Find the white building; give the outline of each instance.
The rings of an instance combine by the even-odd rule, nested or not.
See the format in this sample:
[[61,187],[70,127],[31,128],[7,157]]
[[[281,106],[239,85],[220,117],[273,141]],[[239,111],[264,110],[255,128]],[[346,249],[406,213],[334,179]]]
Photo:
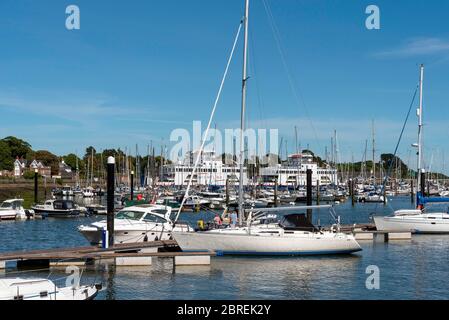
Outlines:
[[15,177],[19,177],[22,176],[25,170],[26,164],[24,160],[17,157],[14,163],[14,175]]
[[317,163],[313,161],[313,155],[306,153],[302,154],[294,154],[289,156],[287,163],[282,165],[280,164],[265,168],[260,168],[260,175],[265,183],[273,183],[277,179],[279,185],[286,186],[296,186],[300,185],[302,186],[306,185],[306,172],[308,169],[312,170],[312,184],[316,185],[318,180],[320,185],[326,185],[337,182],[337,173],[336,169],[326,168],[320,168]]
[[[227,165],[223,163],[221,156],[217,156],[214,151],[204,151],[201,156],[196,172],[193,177],[192,183],[195,185],[211,185],[222,186],[226,185],[226,180],[229,179],[229,183],[237,185],[239,182],[239,175],[240,171],[238,165]],[[162,182],[168,182],[177,186],[187,185],[191,177],[196,159],[197,159],[199,152],[195,151],[196,152],[189,152],[183,160],[173,164],[165,165],[163,168],[163,175]],[[247,172],[246,168],[244,168],[243,177],[243,184],[246,185],[248,183]]]

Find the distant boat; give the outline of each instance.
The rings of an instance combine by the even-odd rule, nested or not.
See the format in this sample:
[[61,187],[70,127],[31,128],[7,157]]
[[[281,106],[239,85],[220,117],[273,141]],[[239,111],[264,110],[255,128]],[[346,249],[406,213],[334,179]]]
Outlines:
[[86,209],[77,205],[74,201],[70,200],[48,200],[42,205],[36,205],[32,207],[35,213],[38,214],[50,217],[73,217],[78,216],[83,213],[86,213]]
[[62,187],[61,192],[62,190],[62,196],[69,197],[74,196],[74,191],[73,193],[72,187],[68,186],[70,185],[64,185],[66,186]]
[[22,199],[8,199],[10,200],[5,200],[0,206],[0,220],[26,219],[27,217],[27,211],[23,208],[23,204],[24,200]]
[[84,189],[83,188],[82,193],[83,197],[87,198],[91,198],[95,196],[94,189],[93,187],[88,187]]
[[42,278],[33,278],[29,279],[23,278],[4,278],[0,280],[0,300],[93,300],[101,289],[101,285],[95,285],[71,287],[64,287],[60,288],[55,285],[51,280]]
[[423,161],[422,119],[423,111],[422,97],[423,87],[424,66],[421,64],[420,73],[420,105],[417,114],[419,119],[418,130],[418,145],[414,145],[418,147],[418,185],[421,191],[417,193],[417,210],[398,210],[391,216],[384,217],[378,216],[373,216],[377,230],[384,231],[394,230],[403,231],[409,231],[414,233],[441,234],[449,233],[449,215],[447,212],[431,213],[426,213],[424,206],[426,203],[449,202],[449,198],[428,198],[424,196],[425,192],[425,172],[422,167]]

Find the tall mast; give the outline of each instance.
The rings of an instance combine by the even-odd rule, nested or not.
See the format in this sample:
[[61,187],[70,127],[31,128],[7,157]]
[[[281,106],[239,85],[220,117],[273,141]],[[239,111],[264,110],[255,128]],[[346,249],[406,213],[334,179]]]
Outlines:
[[374,124],[374,120],[372,120],[372,154],[373,168],[374,186],[376,186],[376,170],[375,153],[375,133]]
[[244,214],[243,209],[243,178],[244,156],[244,143],[245,117],[246,100],[247,82],[247,71],[248,49],[248,31],[249,9],[249,0],[245,0],[245,5],[244,28],[244,40],[243,63],[242,90],[241,111],[241,125],[240,140],[239,179],[239,225],[241,226],[243,223]]
[[[423,90],[424,70],[424,66],[423,63],[420,67],[420,76],[419,87],[420,93],[419,100],[418,119],[419,117],[418,124],[418,186],[421,186],[421,173],[423,169],[422,166],[423,159],[422,146],[422,138],[423,124],[422,120],[423,110]],[[419,190],[423,193],[424,193],[424,190]]]

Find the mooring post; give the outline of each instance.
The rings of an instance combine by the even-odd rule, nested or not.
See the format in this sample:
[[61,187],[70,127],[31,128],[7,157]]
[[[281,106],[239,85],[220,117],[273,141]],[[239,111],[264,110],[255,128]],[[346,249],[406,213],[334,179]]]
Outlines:
[[277,207],[278,203],[278,193],[277,195],[278,189],[278,180],[279,179],[275,178],[275,182],[274,195],[274,207]]
[[230,207],[229,206],[229,178],[226,178],[226,196],[225,200],[226,204],[226,208]]
[[44,176],[44,200],[47,200],[47,189],[46,176]]
[[351,203],[354,208],[355,205],[355,199],[354,188],[354,184],[355,184],[353,179],[351,179],[350,182],[350,191],[351,199]]
[[415,180],[411,179],[411,189],[410,193],[411,197],[411,202],[413,205],[414,201],[414,181]]
[[426,196],[426,192],[425,187],[426,183],[425,176],[425,172],[423,169],[421,173],[418,174],[421,174],[421,178],[420,183],[421,183],[420,188],[421,196]]
[[131,171],[131,175],[130,188],[131,188],[130,191],[130,199],[131,203],[134,199],[134,171]]
[[318,177],[316,185],[316,204],[319,205],[320,205],[320,182]]
[[107,225],[108,237],[109,241],[108,242],[111,247],[114,243],[114,198],[115,176],[114,178],[115,172],[115,157],[108,157],[107,166]]
[[[307,191],[306,199],[307,203],[306,201],[307,206],[311,206],[312,204],[312,171],[311,169],[307,169],[306,174],[306,193]],[[312,222],[312,211],[311,209],[307,209],[307,219],[311,224]]]
[[34,174],[34,203],[37,204],[38,202],[38,169],[35,169]]

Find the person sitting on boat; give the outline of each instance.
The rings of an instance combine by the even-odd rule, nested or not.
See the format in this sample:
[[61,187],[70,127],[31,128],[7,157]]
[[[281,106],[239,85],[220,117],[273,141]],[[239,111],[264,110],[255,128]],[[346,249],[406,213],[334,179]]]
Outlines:
[[222,225],[222,221],[219,215],[217,213],[214,218],[214,222],[216,226],[220,226]]

